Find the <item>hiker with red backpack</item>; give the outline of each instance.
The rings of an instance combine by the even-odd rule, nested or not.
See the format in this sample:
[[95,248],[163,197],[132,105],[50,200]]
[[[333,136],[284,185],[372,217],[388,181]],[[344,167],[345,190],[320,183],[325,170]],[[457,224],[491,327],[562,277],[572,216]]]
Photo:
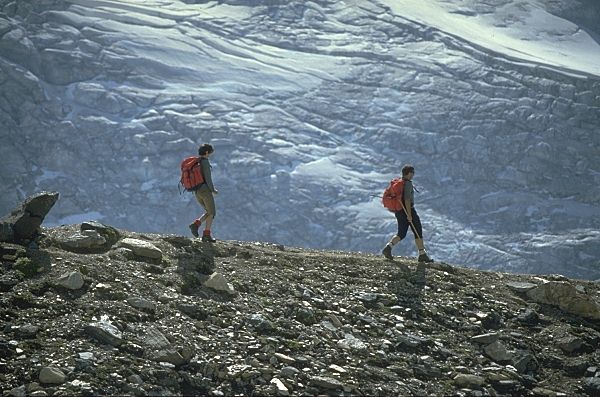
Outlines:
[[214,148],[209,144],[204,143],[200,146],[198,151],[199,157],[189,157],[183,160],[181,167],[182,174],[181,179],[181,183],[186,190],[194,193],[197,200],[206,212],[189,225],[190,231],[194,237],[199,237],[199,228],[203,222],[205,226],[202,237],[202,241],[213,243],[217,241],[211,236],[211,228],[216,212],[214,197],[218,192],[214,187],[212,179],[209,157],[214,153]]
[[398,232],[392,238],[384,248],[382,252],[385,258],[392,260],[392,247],[405,238],[410,227],[414,235],[417,248],[419,253],[418,260],[419,263],[430,263],[434,261],[428,256],[424,246],[421,221],[414,207],[414,189],[412,181],[415,171],[412,165],[408,164],[403,166],[402,171],[402,178],[394,178],[384,192],[382,201],[385,208],[395,213],[398,225]]

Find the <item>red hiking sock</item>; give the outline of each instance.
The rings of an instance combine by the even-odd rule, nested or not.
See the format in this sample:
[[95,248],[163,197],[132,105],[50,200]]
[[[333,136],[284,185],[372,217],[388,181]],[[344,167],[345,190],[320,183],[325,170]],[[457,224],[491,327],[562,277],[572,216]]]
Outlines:
[[210,229],[206,229],[203,231],[203,235],[206,236],[210,236],[211,234],[211,233]]
[[198,219],[197,219],[193,222],[195,225],[199,227],[201,225],[201,221],[199,217]]

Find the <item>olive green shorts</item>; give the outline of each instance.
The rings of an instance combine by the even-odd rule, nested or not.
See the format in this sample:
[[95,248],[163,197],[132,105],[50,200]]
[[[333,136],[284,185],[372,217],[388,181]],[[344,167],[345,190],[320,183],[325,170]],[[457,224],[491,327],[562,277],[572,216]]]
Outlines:
[[209,190],[200,188],[195,191],[195,196],[200,205],[203,207],[208,215],[216,216],[216,210],[214,198],[213,193]]

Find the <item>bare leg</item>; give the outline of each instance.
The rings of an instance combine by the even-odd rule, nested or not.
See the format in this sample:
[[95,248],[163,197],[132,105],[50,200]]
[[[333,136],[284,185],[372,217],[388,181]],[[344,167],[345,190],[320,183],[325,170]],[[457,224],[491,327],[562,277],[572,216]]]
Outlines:
[[396,235],[392,237],[392,238],[384,248],[382,251],[382,253],[387,259],[392,260],[393,258],[392,253],[392,249],[394,245],[401,241],[401,237],[397,235]]
[[395,245],[399,242],[401,241],[401,237],[397,235],[394,235],[390,241],[389,241],[388,245],[394,246]]
[[206,223],[205,224],[205,230],[211,230],[211,228],[213,221],[214,217],[212,215],[206,214],[201,218],[204,218]]

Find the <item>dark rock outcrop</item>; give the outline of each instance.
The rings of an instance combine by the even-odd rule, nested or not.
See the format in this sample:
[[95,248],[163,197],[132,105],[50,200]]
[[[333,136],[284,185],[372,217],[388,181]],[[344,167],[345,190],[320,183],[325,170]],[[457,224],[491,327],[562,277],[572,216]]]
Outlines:
[[24,243],[32,240],[37,236],[39,227],[40,227],[45,217],[59,198],[59,193],[55,192],[42,192],[28,198],[8,215],[0,219],[0,242],[7,242]]

